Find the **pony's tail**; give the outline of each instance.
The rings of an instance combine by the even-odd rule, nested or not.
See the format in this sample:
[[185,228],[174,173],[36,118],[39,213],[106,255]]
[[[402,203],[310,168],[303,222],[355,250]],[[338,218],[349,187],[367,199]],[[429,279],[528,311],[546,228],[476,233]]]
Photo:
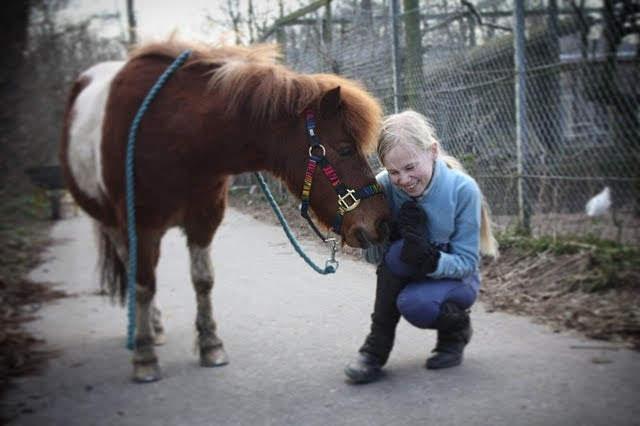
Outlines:
[[[480,243],[480,250],[481,254],[492,257],[497,258],[499,254],[498,243],[493,234],[491,223],[490,210],[484,195],[482,199],[481,212]],[[441,148],[441,153],[440,157],[450,169],[455,169],[467,173],[460,161],[453,157],[445,153]]]
[[114,303],[117,299],[123,307],[126,300],[127,291],[126,286],[127,281],[125,265],[118,255],[116,248],[102,226],[95,221],[95,227],[98,246],[98,266],[100,273],[100,286],[102,294],[108,294]]

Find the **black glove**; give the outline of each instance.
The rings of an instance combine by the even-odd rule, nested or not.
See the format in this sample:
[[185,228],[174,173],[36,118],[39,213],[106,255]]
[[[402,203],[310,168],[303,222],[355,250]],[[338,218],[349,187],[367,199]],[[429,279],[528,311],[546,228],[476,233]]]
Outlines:
[[416,280],[425,279],[426,275],[434,272],[437,268],[439,260],[441,255],[440,251],[427,240],[424,235],[410,231],[405,231],[403,246],[400,253],[400,259],[407,264],[416,268],[416,272],[411,277]]
[[403,238],[406,231],[415,234],[424,232],[427,224],[427,215],[423,208],[414,201],[405,201],[401,207],[398,216],[398,225],[400,233]]
[[389,242],[393,242],[398,240],[402,238],[400,231],[399,223],[396,221],[392,221],[391,224],[390,229]]

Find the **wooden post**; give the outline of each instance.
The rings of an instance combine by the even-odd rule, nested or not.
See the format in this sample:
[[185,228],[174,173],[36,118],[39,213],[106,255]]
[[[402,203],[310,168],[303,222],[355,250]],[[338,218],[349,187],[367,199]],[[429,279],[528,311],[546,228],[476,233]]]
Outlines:
[[127,7],[128,25],[129,45],[137,44],[137,26],[134,8],[134,0],[127,0]]
[[399,25],[398,21],[400,13],[399,12],[399,0],[390,0],[390,4],[391,36],[391,45],[393,75],[393,97],[394,113],[398,112],[403,108],[402,95],[402,80],[400,62],[399,31]]
[[406,50],[405,50],[403,74],[404,78],[404,87],[406,98],[406,102],[410,108],[417,109],[419,105],[421,84],[423,77],[422,46],[421,40],[419,4],[419,0],[403,0],[404,9],[403,14],[404,19],[405,41]]
[[331,4],[331,0],[327,0],[325,7],[325,12],[323,20],[322,30],[322,34],[323,42],[327,48],[332,44],[332,19]]
[[528,236],[531,232],[530,223],[530,202],[525,174],[528,160],[528,135],[526,89],[527,80],[526,75],[525,36],[524,0],[515,0],[514,15],[515,28],[514,33],[515,90],[516,126],[517,175],[518,207],[519,212],[518,217],[518,225],[519,231]]

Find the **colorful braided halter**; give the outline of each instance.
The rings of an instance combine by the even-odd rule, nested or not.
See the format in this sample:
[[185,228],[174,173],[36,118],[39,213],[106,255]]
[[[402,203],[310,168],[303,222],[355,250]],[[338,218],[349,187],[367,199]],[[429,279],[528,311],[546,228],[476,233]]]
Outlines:
[[374,183],[355,190],[348,187],[342,183],[335,170],[325,156],[326,151],[319,138],[316,132],[316,122],[314,113],[311,109],[307,109],[303,113],[305,117],[306,127],[310,145],[309,150],[309,158],[305,175],[301,197],[301,202],[300,213],[308,222],[313,230],[323,241],[327,241],[328,237],[323,235],[313,222],[309,215],[309,199],[311,191],[314,174],[318,164],[336,192],[338,197],[338,204],[337,213],[332,226],[332,230],[339,235],[345,213],[357,208],[361,200],[384,192],[378,183]]

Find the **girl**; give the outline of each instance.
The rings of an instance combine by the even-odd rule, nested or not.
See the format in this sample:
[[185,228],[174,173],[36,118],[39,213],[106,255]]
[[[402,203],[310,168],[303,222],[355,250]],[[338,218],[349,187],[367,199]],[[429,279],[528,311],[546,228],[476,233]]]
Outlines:
[[[472,332],[468,310],[476,299],[480,284],[478,269],[480,253],[497,256],[497,244],[491,233],[489,215],[477,183],[468,175],[456,159],[445,154],[436,138],[434,130],[424,116],[414,111],[405,111],[387,117],[383,123],[377,151],[378,156],[385,169],[377,177],[378,182],[383,186],[394,217],[394,227],[389,243],[384,247],[382,258],[378,260],[376,294],[370,332],[356,359],[345,367],[345,373],[350,380],[357,383],[367,383],[379,378],[393,345],[396,326],[401,315],[413,326],[437,330],[437,342],[434,355],[427,359],[425,368],[434,369],[451,367],[462,363],[463,349],[470,340]],[[371,261],[372,252],[367,252],[367,259]]]

